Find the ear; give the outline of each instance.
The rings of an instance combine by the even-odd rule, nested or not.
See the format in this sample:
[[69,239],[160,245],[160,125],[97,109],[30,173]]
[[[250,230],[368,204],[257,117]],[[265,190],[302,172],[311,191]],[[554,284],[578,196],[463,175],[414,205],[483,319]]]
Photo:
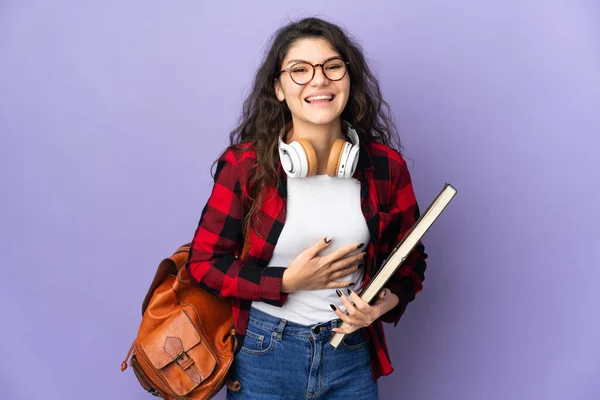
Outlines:
[[274,88],[277,99],[281,102],[282,102],[285,100],[285,96],[282,89],[281,84],[279,79],[276,79],[274,83]]

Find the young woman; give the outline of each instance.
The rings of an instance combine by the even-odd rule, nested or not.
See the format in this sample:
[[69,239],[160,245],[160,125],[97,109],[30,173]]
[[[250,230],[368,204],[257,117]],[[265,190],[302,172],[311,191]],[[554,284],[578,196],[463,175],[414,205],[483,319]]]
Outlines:
[[[392,372],[382,322],[397,324],[407,305],[422,288],[427,257],[420,243],[371,306],[358,297],[389,253],[420,216],[405,160],[391,144],[396,132],[378,85],[360,49],[338,26],[312,17],[281,28],[276,34],[256,76],[252,92],[245,103],[240,125],[230,136],[231,144],[218,159],[214,186],[194,235],[187,267],[193,281],[215,295],[231,298],[234,321],[239,343],[230,376],[241,383],[240,391],[227,390],[229,399],[378,399],[377,379]],[[337,350],[328,343],[335,331],[347,334]],[[343,330],[337,327],[343,320],[352,326]],[[242,252],[246,240],[248,252]]]

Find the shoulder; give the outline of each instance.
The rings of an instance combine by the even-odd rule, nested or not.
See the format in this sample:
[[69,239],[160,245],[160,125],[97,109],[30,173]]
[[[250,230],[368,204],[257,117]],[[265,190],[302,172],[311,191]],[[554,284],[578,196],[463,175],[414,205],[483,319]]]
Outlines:
[[379,157],[383,157],[391,162],[400,163],[404,163],[404,158],[400,152],[394,148],[386,144],[377,142],[371,142],[366,146],[371,156]]
[[245,142],[238,144],[230,145],[223,150],[219,158],[219,162],[225,162],[236,166],[255,163],[256,157],[256,147],[254,142]]

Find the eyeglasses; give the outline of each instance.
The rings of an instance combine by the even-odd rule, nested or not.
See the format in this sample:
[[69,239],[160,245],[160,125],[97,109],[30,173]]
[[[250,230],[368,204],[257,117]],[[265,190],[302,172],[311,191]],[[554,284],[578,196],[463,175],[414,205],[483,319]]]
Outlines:
[[326,62],[319,64],[311,64],[307,62],[299,62],[294,64],[290,67],[279,72],[281,73],[288,72],[292,80],[299,85],[304,85],[309,83],[314,77],[316,68],[320,66],[326,78],[332,81],[339,81],[347,74],[347,66],[349,63],[340,58],[334,58],[326,61]]

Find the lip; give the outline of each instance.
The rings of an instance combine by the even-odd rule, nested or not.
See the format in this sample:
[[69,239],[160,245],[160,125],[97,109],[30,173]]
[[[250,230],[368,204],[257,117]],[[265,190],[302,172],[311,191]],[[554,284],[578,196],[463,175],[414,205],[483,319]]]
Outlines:
[[315,96],[332,96],[332,101],[334,100],[336,96],[334,93],[326,91],[320,91],[318,92],[314,92],[308,95],[304,98],[304,101],[310,104],[307,100],[309,98]]

